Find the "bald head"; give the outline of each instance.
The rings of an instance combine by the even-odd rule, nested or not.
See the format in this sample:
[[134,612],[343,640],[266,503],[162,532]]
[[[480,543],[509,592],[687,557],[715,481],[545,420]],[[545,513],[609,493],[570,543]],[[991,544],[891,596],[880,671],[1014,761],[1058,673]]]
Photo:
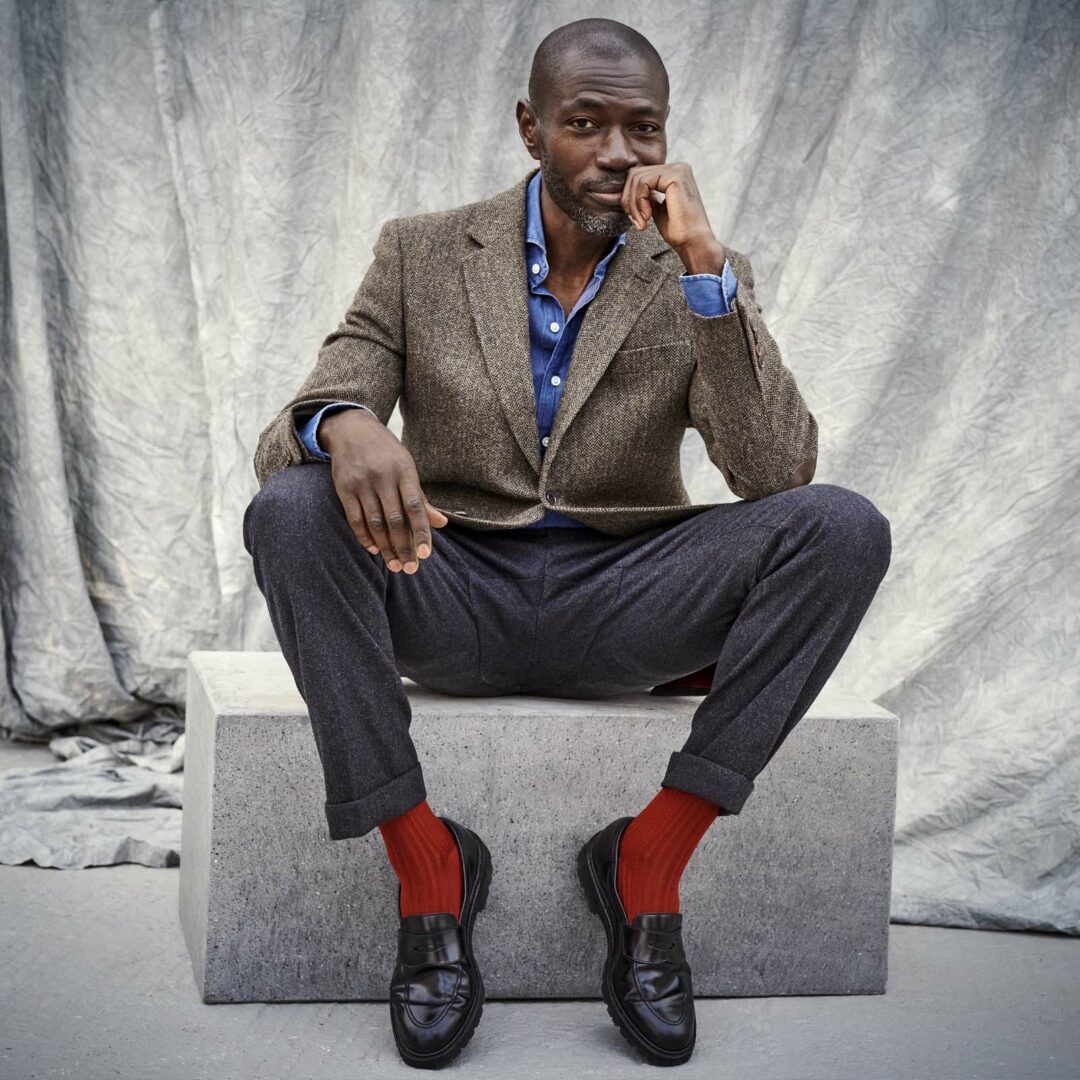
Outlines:
[[655,69],[662,82],[665,101],[669,90],[668,76],[660,55],[648,39],[631,27],[617,21],[603,18],[587,18],[559,26],[542,40],[534,54],[528,85],[529,99],[538,119],[546,119],[564,71],[583,58],[592,58],[616,63],[630,57],[639,58]]

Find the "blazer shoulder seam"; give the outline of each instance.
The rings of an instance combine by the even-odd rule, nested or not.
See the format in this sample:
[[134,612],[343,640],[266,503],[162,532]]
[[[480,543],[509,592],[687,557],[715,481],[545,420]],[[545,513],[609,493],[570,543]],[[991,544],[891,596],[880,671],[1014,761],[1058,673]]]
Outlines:
[[437,232],[442,228],[466,224],[476,203],[470,203],[462,206],[399,216],[391,220],[396,222],[399,234],[411,235],[418,231],[423,232]]

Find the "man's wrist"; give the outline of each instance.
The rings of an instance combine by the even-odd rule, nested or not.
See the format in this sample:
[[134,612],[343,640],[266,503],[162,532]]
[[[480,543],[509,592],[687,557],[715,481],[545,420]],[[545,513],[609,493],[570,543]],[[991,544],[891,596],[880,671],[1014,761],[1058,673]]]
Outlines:
[[722,274],[724,264],[726,260],[726,247],[712,235],[687,243],[676,250],[688,274]]
[[318,440],[328,453],[334,454],[336,445],[340,445],[343,438],[347,438],[349,428],[355,424],[380,423],[374,413],[364,408],[350,407],[341,409],[326,416],[319,422]]

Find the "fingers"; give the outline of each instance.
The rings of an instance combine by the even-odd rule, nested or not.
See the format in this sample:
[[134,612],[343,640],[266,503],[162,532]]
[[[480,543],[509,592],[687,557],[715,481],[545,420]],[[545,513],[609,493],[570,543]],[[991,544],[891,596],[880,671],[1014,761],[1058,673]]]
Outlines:
[[439,528],[443,527],[449,520],[447,515],[427,501],[425,496],[425,502],[430,522],[434,527]]
[[[449,519],[443,512],[428,502],[425,495],[424,499],[425,509],[428,523],[435,528],[442,528],[448,523]],[[418,553],[422,558],[426,558],[430,554],[431,548],[430,543],[426,545],[422,544],[418,545]]]
[[364,508],[359,498],[352,493],[343,495],[339,488],[338,493],[344,509],[349,524],[361,545],[372,554],[378,554],[379,546],[376,542],[368,525]]
[[651,201],[648,189],[639,197],[638,204],[638,214],[640,223],[639,228],[644,230],[648,221],[653,215],[653,205]]
[[[408,520],[410,540],[417,557],[422,558],[430,554],[431,548],[431,535],[425,500],[420,489],[418,478],[414,477],[402,482],[400,489],[403,507]],[[406,572],[411,573],[408,560],[404,559]]]
[[653,205],[650,196],[650,186],[647,179],[640,173],[629,177],[623,191],[622,206],[624,211],[631,219],[636,228],[640,231],[645,228],[649,220],[653,215]]
[[639,220],[637,214],[637,200],[636,193],[638,185],[637,176],[631,175],[624,186],[621,203],[623,211],[630,217],[634,226],[640,230]]
[[373,554],[381,553],[388,564],[396,555],[386,519],[378,493],[370,486],[365,486],[357,496],[366,525],[366,534],[371,542],[361,541],[369,552]]
[[396,572],[404,567],[408,573],[414,573],[419,565],[412,537],[410,519],[403,506],[398,484],[393,481],[395,477],[391,476],[375,489],[380,501],[384,519],[384,526],[390,543],[382,549],[382,555],[390,570]]
[[[421,559],[429,557],[433,547],[428,503],[422,492],[418,476],[413,471],[395,484],[392,475],[388,483],[376,486],[374,493],[379,507],[364,512],[370,527],[377,537],[377,549],[392,572],[404,571],[408,574],[417,573]],[[445,518],[440,512],[431,507],[436,514]]]
[[349,524],[361,545],[372,555],[381,555],[390,570],[396,572],[403,570],[410,574],[417,572],[420,560],[429,557],[433,548],[431,528],[444,526],[449,519],[427,501],[415,475],[395,485],[393,475],[384,483],[367,484],[358,491],[343,494],[339,493]]

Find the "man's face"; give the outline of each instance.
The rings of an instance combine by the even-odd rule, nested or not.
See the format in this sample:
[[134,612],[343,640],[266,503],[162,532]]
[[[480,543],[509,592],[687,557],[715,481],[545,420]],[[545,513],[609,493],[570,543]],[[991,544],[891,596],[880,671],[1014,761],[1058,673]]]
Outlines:
[[[519,112],[523,137],[531,136],[530,154],[540,159],[542,182],[553,202],[579,227],[590,234],[617,236],[633,225],[617,200],[632,166],[658,164],[666,160],[666,120],[669,109],[661,73],[646,58],[632,57],[614,62],[576,53],[565,60],[558,83],[553,89],[547,114],[533,123]],[[613,193],[609,200],[595,197],[596,190]]]

